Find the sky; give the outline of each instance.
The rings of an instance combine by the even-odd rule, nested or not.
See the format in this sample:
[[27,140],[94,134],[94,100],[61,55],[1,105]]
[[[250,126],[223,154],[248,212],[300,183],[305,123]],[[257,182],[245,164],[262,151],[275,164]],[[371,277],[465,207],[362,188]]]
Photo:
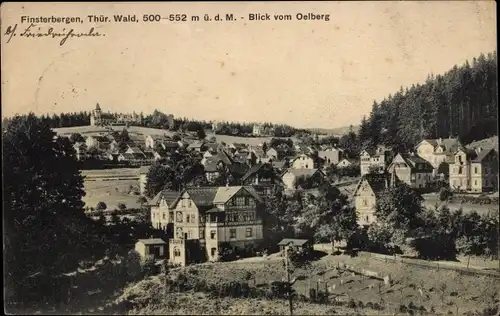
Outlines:
[[[2,116],[32,112],[36,114],[70,112],[93,109],[98,101],[103,111],[136,112],[150,113],[155,109],[181,117],[212,120],[283,123],[302,128],[335,128],[359,123],[362,117],[369,114],[374,100],[379,101],[403,87],[424,82],[430,73],[440,74],[481,54],[496,50],[496,3],[492,1],[469,2],[465,1],[421,2],[311,2],[265,3],[261,2],[199,3],[1,3],[2,46]],[[84,23],[70,24],[36,24],[44,32],[52,25],[55,31],[62,32],[62,28],[74,28],[75,32],[87,32],[92,27],[106,36],[69,38],[63,46],[58,45],[61,38],[40,37],[28,38],[19,35],[29,24],[21,24],[21,16],[53,16],[82,17]],[[175,13],[200,16],[200,21],[174,22],[142,22],[143,14],[158,14],[165,16]],[[112,18],[114,14],[136,14],[140,23],[88,22],[87,15],[103,15]],[[252,13],[287,14],[294,16],[292,21],[248,21]],[[295,18],[297,13],[329,14],[329,21],[300,21]],[[230,22],[203,21],[204,15],[214,16],[232,13],[239,20]],[[17,33],[8,44],[7,28],[17,25]]]

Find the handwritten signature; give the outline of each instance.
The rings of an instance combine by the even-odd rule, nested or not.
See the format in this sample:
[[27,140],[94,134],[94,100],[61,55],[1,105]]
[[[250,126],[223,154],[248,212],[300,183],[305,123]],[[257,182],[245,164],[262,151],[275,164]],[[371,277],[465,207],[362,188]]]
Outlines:
[[45,37],[58,38],[62,38],[59,43],[60,46],[62,46],[66,43],[69,38],[92,37],[98,37],[105,36],[105,34],[97,32],[93,26],[91,29],[85,32],[76,32],[73,28],[69,29],[63,28],[62,31],[56,31],[52,26],[45,30],[32,23],[21,32],[23,33],[17,34],[17,29],[18,25],[16,24],[13,26],[8,26],[3,36],[8,36],[7,43],[9,43],[14,36],[19,36],[29,38],[38,38]]

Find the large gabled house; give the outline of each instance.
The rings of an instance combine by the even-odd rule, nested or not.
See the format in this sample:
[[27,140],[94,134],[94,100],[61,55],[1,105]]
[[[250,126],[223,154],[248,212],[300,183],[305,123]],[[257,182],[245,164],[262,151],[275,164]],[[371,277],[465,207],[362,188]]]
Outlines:
[[455,152],[453,163],[449,163],[449,182],[451,190],[474,192],[476,193],[489,191],[498,190],[498,152],[492,148],[485,148],[479,147],[475,149],[469,149],[462,147]]
[[180,193],[175,191],[164,190],[160,192],[148,203],[151,208],[151,220],[152,226],[156,229],[164,230],[169,238],[173,238],[173,231],[174,215],[173,211],[171,207],[172,203],[176,200]]
[[433,180],[433,166],[426,160],[413,153],[406,153],[404,154],[398,153],[394,158],[387,169],[389,173],[400,181],[415,189],[422,189],[430,187],[434,181]]
[[85,141],[85,143],[88,149],[93,148],[103,149],[107,149],[109,147],[110,141],[107,137],[100,135],[96,135],[92,136],[88,136]]
[[255,250],[263,239],[262,214],[264,205],[262,199],[252,187],[242,186],[228,186],[224,187],[209,187],[187,188],[180,192],[175,200],[169,204],[168,211],[172,216],[174,237],[170,239],[169,256],[170,261],[177,264],[185,265],[191,262],[206,260],[213,261],[218,260],[220,250],[224,245],[238,252],[246,251],[250,252]]
[[321,159],[324,166],[336,165],[341,161],[344,156],[344,152],[342,149],[338,148],[329,148],[322,150],[318,151],[318,157]]
[[250,168],[241,178],[242,185],[251,186],[260,194],[264,196],[272,193],[278,187],[282,184],[279,174],[278,174],[270,163],[258,163]]
[[376,221],[375,210],[377,200],[385,190],[390,187],[390,175],[386,173],[381,173],[379,174],[373,173],[364,174],[359,181],[353,193],[353,198],[355,207],[358,214],[358,225],[362,226],[369,225]]
[[459,140],[456,138],[441,138],[437,139],[425,139],[420,142],[415,148],[417,154],[421,157],[426,160],[432,165],[433,169],[433,177],[440,175],[446,178],[447,174],[442,171],[447,172],[448,168],[440,166],[443,164],[449,165],[447,164],[453,163],[454,159],[455,152],[461,147],[463,147]]
[[369,173],[371,168],[383,173],[392,161],[394,155],[392,149],[387,147],[383,145],[379,145],[375,150],[367,149],[362,150],[360,154],[360,170],[362,175]]
[[297,156],[290,160],[290,168],[293,169],[316,169],[317,165],[315,161],[310,155],[306,154],[301,154]]
[[290,168],[283,173],[281,177],[283,183],[284,189],[290,192],[296,190],[300,185],[301,187],[301,182],[309,183],[312,187],[317,186],[326,181],[326,176],[322,170],[318,169],[308,169],[304,168],[300,169]]
[[168,137],[165,135],[146,135],[145,138],[145,147],[148,148],[154,149],[155,148],[170,140],[170,137]]

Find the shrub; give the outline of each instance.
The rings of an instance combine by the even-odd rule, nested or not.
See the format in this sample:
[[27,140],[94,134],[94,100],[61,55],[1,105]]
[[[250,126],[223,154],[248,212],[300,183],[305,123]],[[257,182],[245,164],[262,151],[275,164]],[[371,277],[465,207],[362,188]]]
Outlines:
[[446,201],[453,196],[453,194],[451,190],[447,187],[442,187],[439,192],[439,197],[440,201]]
[[121,202],[117,204],[118,209],[122,211],[127,209],[127,208],[126,204],[125,204]]
[[347,304],[347,307],[350,308],[356,308],[356,303],[353,298],[350,298],[350,299]]
[[106,209],[107,207],[107,206],[104,202],[100,201],[102,202],[98,202],[96,206],[96,210],[101,211]]

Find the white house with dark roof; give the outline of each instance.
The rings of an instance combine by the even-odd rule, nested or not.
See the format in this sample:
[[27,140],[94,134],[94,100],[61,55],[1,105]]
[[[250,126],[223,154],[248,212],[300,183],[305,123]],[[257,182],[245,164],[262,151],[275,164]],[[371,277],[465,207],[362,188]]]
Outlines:
[[297,185],[297,181],[301,178],[305,180],[321,183],[325,178],[325,174],[319,169],[309,169],[303,168],[299,169],[291,168],[287,169],[281,177],[284,188],[286,190],[292,191],[296,189]]
[[354,206],[355,206],[358,216],[358,225],[362,226],[369,225],[376,221],[375,210],[377,200],[385,190],[390,187],[390,176],[386,173],[381,174],[366,174],[361,177],[353,193]]
[[151,238],[147,239],[139,239],[135,245],[135,249],[143,259],[149,258],[156,259],[160,259],[164,258],[167,254],[166,247],[166,243],[163,239],[159,238]]
[[327,149],[318,151],[318,157],[323,160],[323,162],[325,166],[336,165],[342,160],[344,152],[341,148],[329,148]]
[[291,160],[290,163],[290,167],[293,169],[310,169],[312,170],[316,168],[314,159],[310,156],[306,154],[301,154]]
[[184,265],[193,260],[189,255],[182,257],[186,252],[186,245],[193,242],[199,247],[201,252],[211,261],[217,260],[219,249],[223,243],[238,251],[249,251],[254,250],[263,238],[262,220],[260,216],[261,209],[264,207],[262,198],[252,187],[244,186],[228,186],[224,187],[209,187],[187,188],[177,194],[177,198],[168,206],[173,218],[174,238],[171,238],[170,261]]
[[454,154],[462,145],[457,138],[440,138],[438,139],[425,139],[420,142],[415,148],[417,154],[422,158],[428,161],[432,165],[433,169],[433,176],[439,175],[439,170],[442,163],[447,163],[445,164],[453,163],[454,159]]
[[473,149],[469,149],[462,147],[455,152],[453,163],[449,163],[449,181],[451,189],[457,191],[467,191],[477,193],[498,190],[498,152],[493,148],[488,148],[484,149],[480,147]]
[[392,161],[393,157],[393,153],[392,149],[383,145],[379,145],[375,150],[369,149],[365,149],[361,151],[360,156],[360,170],[362,175],[369,173],[371,168],[377,169],[381,172],[385,172],[386,169]]
[[387,169],[388,172],[402,182],[413,188],[419,189],[428,188],[433,182],[433,166],[426,160],[413,153],[402,154],[400,153],[396,155]]

